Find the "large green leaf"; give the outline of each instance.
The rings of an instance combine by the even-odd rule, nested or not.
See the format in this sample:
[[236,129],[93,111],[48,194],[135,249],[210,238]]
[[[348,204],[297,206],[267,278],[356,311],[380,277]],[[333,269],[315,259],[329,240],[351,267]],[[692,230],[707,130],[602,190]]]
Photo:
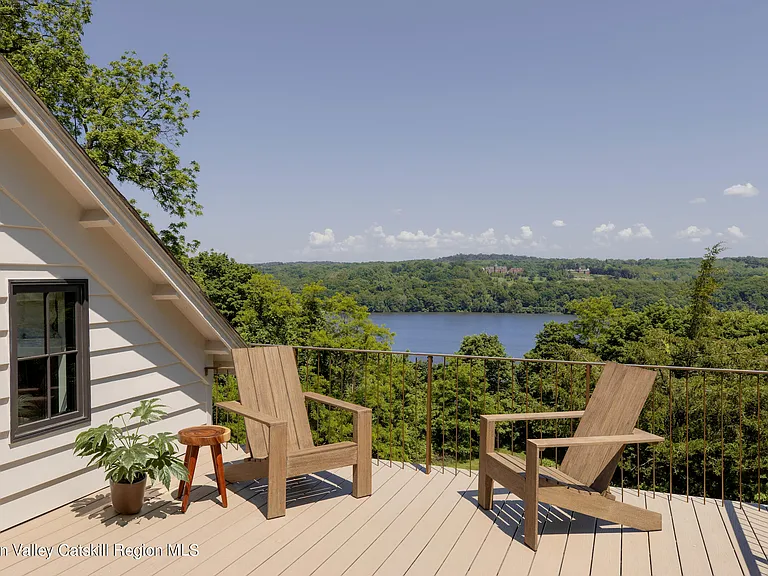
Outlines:
[[[169,488],[171,476],[187,479],[187,472],[177,454],[176,435],[169,432],[162,432],[149,436],[139,433],[139,427],[144,424],[161,420],[166,413],[158,398],[143,400],[130,412],[126,412],[113,417],[109,423],[88,429],[77,436],[74,449],[76,455],[90,458],[87,466],[96,465],[105,469],[106,477],[115,482],[132,482],[146,475],[152,480],[158,480]],[[117,420],[123,421],[124,427],[118,427],[111,423]],[[138,426],[135,430],[130,424],[138,420]]]
[[167,406],[160,404],[159,398],[154,398],[149,400],[142,400],[139,405],[135,408],[131,414],[131,419],[139,419],[141,424],[149,423],[161,420],[166,413],[163,409]]

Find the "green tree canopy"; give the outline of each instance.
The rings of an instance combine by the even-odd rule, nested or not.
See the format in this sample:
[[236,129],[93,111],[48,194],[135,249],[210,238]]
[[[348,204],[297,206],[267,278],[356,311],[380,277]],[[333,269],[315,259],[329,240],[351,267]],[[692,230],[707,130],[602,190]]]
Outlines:
[[180,258],[197,248],[197,242],[188,242],[182,233],[188,216],[202,214],[202,207],[197,201],[197,174],[200,168],[196,162],[183,162],[177,153],[183,136],[187,133],[187,122],[200,113],[189,106],[190,90],[176,81],[166,54],[157,63],[145,63],[134,52],[127,52],[104,67],[91,63],[82,45],[83,33],[92,16],[92,0],[0,0],[0,54],[4,55],[106,175],[119,183],[126,183],[152,195],[159,207],[174,218],[172,225],[159,233],[161,238]]

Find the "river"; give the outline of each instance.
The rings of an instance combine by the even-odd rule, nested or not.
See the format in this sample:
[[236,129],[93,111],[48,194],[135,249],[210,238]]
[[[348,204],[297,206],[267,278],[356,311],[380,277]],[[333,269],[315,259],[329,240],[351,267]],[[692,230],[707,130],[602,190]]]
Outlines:
[[371,313],[371,319],[378,324],[384,325],[396,333],[393,346],[393,350],[407,350],[413,352],[456,353],[465,335],[485,333],[498,335],[509,356],[520,357],[535,345],[535,336],[548,321],[567,322],[575,318],[569,315],[553,314],[468,313]]

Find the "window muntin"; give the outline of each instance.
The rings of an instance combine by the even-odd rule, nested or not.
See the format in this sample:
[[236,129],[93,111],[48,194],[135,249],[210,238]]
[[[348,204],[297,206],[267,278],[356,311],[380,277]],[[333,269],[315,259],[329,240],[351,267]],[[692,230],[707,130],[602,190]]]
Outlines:
[[11,281],[10,288],[12,401],[11,406],[11,441],[22,439],[88,419],[90,414],[89,402],[87,281],[68,280],[47,282]]

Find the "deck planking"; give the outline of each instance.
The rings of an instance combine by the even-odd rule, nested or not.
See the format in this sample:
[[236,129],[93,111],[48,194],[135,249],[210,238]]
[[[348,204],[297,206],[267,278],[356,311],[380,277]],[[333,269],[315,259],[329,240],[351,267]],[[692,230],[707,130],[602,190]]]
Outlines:
[[[477,474],[436,470],[427,477],[420,468],[373,461],[374,494],[368,498],[356,499],[351,496],[351,467],[290,479],[288,489],[288,509],[285,517],[266,521],[266,481],[249,481],[229,485],[229,508],[220,507],[211,466],[202,460],[187,514],[180,514],[179,503],[164,488],[156,486],[140,517],[117,517],[109,505],[108,491],[101,491],[0,534],[0,547],[33,542],[41,544],[102,542],[165,547],[168,543],[199,543],[199,557],[146,556],[139,560],[113,557],[40,559],[0,555],[0,575],[13,574],[84,576],[101,574],[139,576],[205,574],[356,576],[417,574],[466,575],[526,574],[534,576],[621,575],[768,574],[768,511],[753,504],[694,498],[633,490],[615,491],[625,502],[662,513],[663,531],[648,534],[547,505],[539,505],[540,546],[537,554],[523,545],[523,502],[502,488],[495,488],[493,510],[485,511],[477,506]],[[232,446],[223,453],[226,461],[241,459],[244,452]]]

